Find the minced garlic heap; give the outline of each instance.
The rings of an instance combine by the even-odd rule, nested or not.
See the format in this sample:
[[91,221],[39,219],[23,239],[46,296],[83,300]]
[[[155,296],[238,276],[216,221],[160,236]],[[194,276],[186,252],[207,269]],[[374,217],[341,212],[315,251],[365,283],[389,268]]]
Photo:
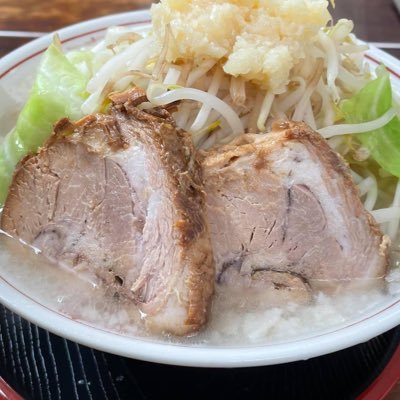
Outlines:
[[327,0],[232,0],[228,1],[218,0],[162,0],[160,4],[153,5],[152,10],[153,30],[160,44],[163,42],[166,26],[169,25],[175,39],[169,47],[167,61],[171,62],[207,59],[212,58],[218,60],[223,66],[225,72],[236,77],[241,76],[246,80],[254,82],[275,93],[282,91],[288,82],[291,69],[300,61],[305,58],[307,48],[314,40],[320,28],[324,27],[331,18]]

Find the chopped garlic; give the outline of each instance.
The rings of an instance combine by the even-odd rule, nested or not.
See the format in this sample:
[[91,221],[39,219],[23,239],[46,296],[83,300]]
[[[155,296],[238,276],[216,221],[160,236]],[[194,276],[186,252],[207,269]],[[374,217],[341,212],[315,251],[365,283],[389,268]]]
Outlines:
[[267,90],[277,93],[281,92],[289,81],[290,72],[294,66],[306,57],[307,49],[316,39],[317,33],[330,19],[327,0],[232,0],[228,1],[218,0],[162,0],[160,4],[152,6],[152,15],[154,32],[158,42],[162,44],[166,25],[170,26],[175,39],[169,48],[166,61],[214,59],[220,62],[225,72],[236,77],[240,76],[246,80],[255,82]]

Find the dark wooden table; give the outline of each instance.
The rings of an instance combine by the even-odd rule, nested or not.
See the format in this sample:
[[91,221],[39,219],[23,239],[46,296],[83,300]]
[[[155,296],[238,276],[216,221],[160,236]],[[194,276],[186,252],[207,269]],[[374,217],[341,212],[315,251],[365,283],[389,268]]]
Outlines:
[[[109,14],[146,8],[150,6],[152,0],[49,0],[45,1],[31,0],[0,0],[0,31],[50,32],[72,23]],[[333,13],[335,19],[347,17],[355,21],[355,33],[362,39],[372,42],[378,42],[393,43],[393,48],[384,49],[400,59],[400,16],[391,0],[336,0],[336,8]],[[0,57],[32,39],[28,38],[4,37],[0,35]],[[10,319],[14,322],[14,317],[3,309],[0,318],[0,322]],[[392,395],[391,400],[400,399],[400,390],[398,389]],[[148,366],[140,364],[140,370],[150,370]],[[114,381],[110,380],[114,388],[118,383],[117,377]],[[10,343],[0,343],[0,346],[9,347]],[[101,356],[93,354],[93,359]],[[22,330],[24,323],[20,322]],[[0,325],[0,340],[2,333]],[[205,378],[200,373],[199,378]],[[179,374],[186,373],[180,370]],[[20,317],[15,317],[18,322]],[[158,373],[163,373],[159,368]],[[68,344],[71,348],[74,344]]]

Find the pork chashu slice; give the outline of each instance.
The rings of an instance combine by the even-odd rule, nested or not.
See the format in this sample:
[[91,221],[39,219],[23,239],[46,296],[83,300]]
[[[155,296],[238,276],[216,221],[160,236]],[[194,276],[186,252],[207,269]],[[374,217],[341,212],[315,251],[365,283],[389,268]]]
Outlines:
[[272,284],[277,289],[293,289],[300,293],[299,299],[307,299],[306,291],[311,288],[326,289],[337,288],[339,283],[369,284],[377,281],[385,275],[388,255],[388,239],[383,236],[372,217],[364,208],[345,164],[321,136],[302,123],[284,122],[275,124],[271,133],[258,135],[245,135],[230,144],[205,153],[203,164],[207,198],[207,212],[216,266],[217,282],[235,293],[241,293],[235,289],[244,289],[245,296],[263,296],[262,288]]
[[166,110],[159,110],[151,115],[136,108],[137,104],[145,99],[140,90],[113,96],[114,104],[110,113],[89,116],[76,123],[65,120],[59,122],[53,135],[39,153],[22,161],[15,175],[4,209],[1,224],[3,230],[42,250],[44,255],[71,268],[79,274],[106,285],[117,293],[138,303],[142,312],[147,315],[146,322],[152,330],[181,335],[196,331],[206,322],[208,304],[213,290],[214,272],[210,240],[204,216],[204,195],[200,166],[193,156],[194,150],[189,136],[175,128],[174,123]]

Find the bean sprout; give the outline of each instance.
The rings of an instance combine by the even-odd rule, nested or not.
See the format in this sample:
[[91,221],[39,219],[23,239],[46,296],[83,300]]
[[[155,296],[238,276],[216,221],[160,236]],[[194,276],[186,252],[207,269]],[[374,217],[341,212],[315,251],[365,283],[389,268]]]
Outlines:
[[317,130],[325,138],[329,138],[334,136],[341,135],[363,133],[372,131],[377,130],[388,124],[393,118],[397,115],[395,110],[392,108],[380,117],[375,120],[369,122],[357,124],[342,124],[330,126]]

